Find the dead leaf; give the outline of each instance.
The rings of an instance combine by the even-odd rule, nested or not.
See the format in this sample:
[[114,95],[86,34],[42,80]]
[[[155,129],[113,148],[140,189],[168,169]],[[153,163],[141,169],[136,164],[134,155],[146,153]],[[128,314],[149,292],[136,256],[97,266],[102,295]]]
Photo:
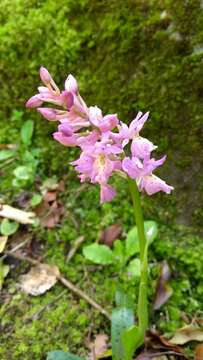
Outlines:
[[8,239],[8,236],[0,236],[0,253],[2,253],[3,252]]
[[150,350],[165,350],[169,351],[169,350],[181,355],[181,356],[185,356],[184,354],[184,350],[179,346],[166,339],[163,335],[160,335],[157,331],[153,330],[149,330],[151,331],[147,331],[145,342],[146,348]]
[[105,353],[108,347],[107,343],[108,339],[108,336],[105,334],[98,334],[97,336],[96,334],[95,340],[87,345],[88,347],[91,351],[89,355],[88,356],[88,360],[93,360],[100,359],[103,353]]
[[22,290],[27,293],[34,296],[40,295],[44,293],[52,287],[54,286],[57,281],[60,274],[58,267],[53,265],[44,264],[40,264],[32,268],[27,274],[21,276],[21,280],[20,285]]
[[57,192],[55,191],[47,191],[44,195],[43,197],[44,201],[48,202],[52,202],[56,200],[57,196]]
[[160,309],[160,307],[166,303],[171,296],[173,292],[173,289],[169,286],[168,282],[171,276],[170,268],[169,267],[167,262],[165,261],[164,261],[161,266],[161,271],[160,276],[158,280],[156,291],[156,294],[154,303],[153,307],[155,311],[156,310]]
[[51,203],[49,203],[45,201],[41,202],[36,208],[36,213],[39,218],[40,222],[43,227],[49,228],[53,228],[59,223],[61,215],[64,213],[64,207],[62,203],[58,201],[55,201]]
[[203,344],[201,344],[197,346],[195,350],[195,360],[203,360]]
[[171,352],[169,352],[171,351],[162,353],[158,352],[158,353],[154,351],[143,351],[142,353],[135,358],[135,360],[166,360],[169,358],[165,355],[170,355],[170,358],[171,360],[175,359],[172,355],[171,357]]
[[8,219],[17,221],[18,223],[27,224],[33,224],[34,222],[35,213],[31,212],[27,212],[10,206],[8,205],[1,205],[0,203],[0,216]]
[[177,330],[171,340],[169,341],[173,343],[173,344],[182,345],[188,342],[193,341],[203,341],[203,329],[202,327],[198,327],[192,324],[183,327]]
[[102,231],[99,237],[99,242],[104,244],[110,247],[111,247],[116,239],[120,239],[119,238],[122,233],[122,226],[119,224],[115,224],[108,227]]

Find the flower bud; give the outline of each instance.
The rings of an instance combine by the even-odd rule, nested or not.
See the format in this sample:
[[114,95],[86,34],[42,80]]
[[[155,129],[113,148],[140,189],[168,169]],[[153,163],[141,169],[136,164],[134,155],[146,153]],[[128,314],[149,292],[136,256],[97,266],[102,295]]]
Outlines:
[[78,85],[76,79],[70,74],[67,78],[65,82],[65,89],[68,91],[70,91],[76,94],[77,94],[78,90]]
[[55,109],[47,108],[37,108],[37,111],[45,118],[50,121],[57,121],[56,116],[56,111]]
[[27,108],[34,108],[42,105],[43,102],[40,95],[36,95],[32,96],[27,102],[26,105]]
[[52,78],[50,74],[46,68],[42,66],[40,68],[40,77],[43,83],[46,85],[50,84],[50,83],[52,80]]

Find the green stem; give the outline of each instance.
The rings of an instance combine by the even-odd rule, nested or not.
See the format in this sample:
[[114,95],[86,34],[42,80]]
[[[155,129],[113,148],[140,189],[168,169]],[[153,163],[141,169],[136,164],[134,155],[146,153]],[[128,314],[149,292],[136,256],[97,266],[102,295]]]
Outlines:
[[137,312],[138,318],[138,323],[142,340],[143,343],[144,339],[145,333],[148,327],[148,316],[147,293],[148,268],[147,252],[148,250],[147,241],[145,235],[144,228],[144,224],[142,212],[139,191],[136,182],[129,178],[129,186],[133,204],[135,219],[137,227],[138,232],[140,252],[141,274],[139,289],[138,304]]

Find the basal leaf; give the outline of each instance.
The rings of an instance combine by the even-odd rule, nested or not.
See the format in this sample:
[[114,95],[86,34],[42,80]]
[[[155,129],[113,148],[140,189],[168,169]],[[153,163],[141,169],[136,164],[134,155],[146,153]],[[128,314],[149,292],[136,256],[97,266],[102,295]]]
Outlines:
[[138,327],[135,325],[132,326],[124,331],[122,335],[122,339],[121,339],[125,354],[125,360],[132,360],[133,356],[134,353],[139,346],[143,344],[144,338],[141,334]]
[[113,360],[125,360],[129,359],[126,356],[125,349],[122,342],[122,336],[125,330],[129,328],[133,325],[134,321],[134,313],[132,308],[122,307],[118,308],[115,308],[112,313],[111,332],[112,346],[112,350]]
[[114,243],[113,248],[114,262],[120,266],[121,268],[125,263],[125,250],[124,243],[120,240],[116,240]]
[[90,260],[97,264],[100,264],[105,265],[113,263],[114,259],[112,250],[107,246],[105,245],[100,245],[96,243],[84,247],[83,250],[83,255],[84,255],[86,259]]
[[139,239],[137,229],[137,227],[135,226],[128,232],[126,242],[126,256],[129,258],[134,255],[138,253],[139,253]]
[[30,144],[31,139],[33,134],[34,126],[34,124],[32,120],[27,120],[24,124],[21,129],[21,138],[24,144],[26,145]]
[[55,350],[50,352],[49,352],[46,360],[85,360],[82,358],[77,356],[70,353],[65,352],[60,350]]
[[148,241],[148,245],[149,243],[150,245],[157,236],[158,232],[158,227],[156,222],[154,221],[145,221],[144,223],[145,233]]
[[129,264],[127,268],[127,272],[131,277],[135,278],[139,278],[140,276],[141,270],[140,259],[133,259]]
[[[128,258],[138,253],[139,253],[139,240],[137,226],[134,226],[128,233],[126,241],[126,254]],[[158,233],[158,229],[157,224],[155,221],[145,221],[144,224],[145,232],[148,243],[149,244],[153,243],[152,242],[156,237]]]

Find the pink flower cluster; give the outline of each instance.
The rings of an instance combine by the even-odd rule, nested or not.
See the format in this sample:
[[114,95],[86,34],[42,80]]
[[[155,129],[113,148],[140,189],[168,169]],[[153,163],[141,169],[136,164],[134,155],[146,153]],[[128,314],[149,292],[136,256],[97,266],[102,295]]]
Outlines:
[[[148,120],[149,113],[138,112],[136,118],[131,122],[129,126],[119,120],[116,114],[110,114],[103,116],[102,111],[96,106],[92,106],[88,107],[82,98],[79,93],[77,81],[72,75],[69,75],[65,82],[65,89],[61,92],[57,86],[46,68],[40,67],[40,76],[44,85],[38,88],[39,93],[28,100],[26,106],[29,108],[37,108],[37,111],[45,118],[50,121],[59,121],[58,130],[53,135],[54,139],[66,146],[78,146],[81,150],[80,157],[75,161],[71,163],[79,174],[81,182],[87,181],[100,184],[100,199],[101,203],[111,201],[114,197],[116,193],[114,189],[108,183],[110,177],[116,172],[126,177],[128,176],[136,181],[140,191],[144,190],[149,195],[162,191],[168,194],[173,190],[173,187],[168,185],[158,177],[153,174],[153,171],[164,163],[166,156],[158,160],[151,158],[151,154],[157,147],[147,139],[140,136],[140,132],[144,124]],[[56,107],[40,107],[44,102],[53,104]]]

